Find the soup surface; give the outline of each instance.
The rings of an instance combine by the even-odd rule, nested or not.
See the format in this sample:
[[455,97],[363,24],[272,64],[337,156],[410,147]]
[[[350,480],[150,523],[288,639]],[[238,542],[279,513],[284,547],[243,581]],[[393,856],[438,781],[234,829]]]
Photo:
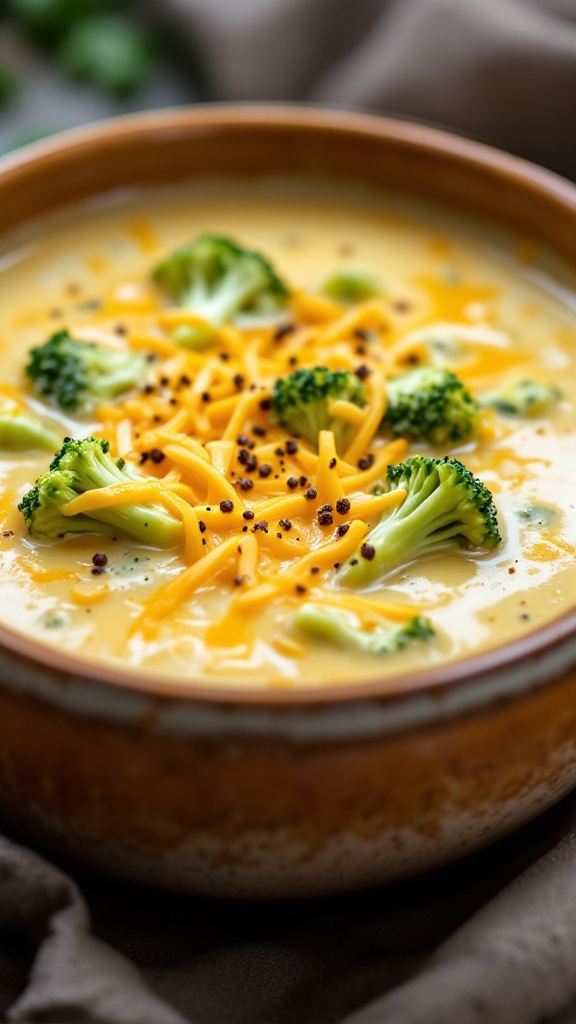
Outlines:
[[[52,428],[59,440],[95,436],[110,441],[110,457],[123,459],[136,482],[89,492],[63,513],[71,517],[147,504],[179,525],[181,543],[159,547],[131,538],[120,528],[49,537],[29,533],[17,505],[52,461],[51,451],[1,451],[0,599],[3,625],[81,657],[178,680],[255,687],[296,687],[385,677],[400,687],[404,672],[478,652],[520,637],[573,606],[576,539],[576,314],[571,287],[558,288],[541,269],[541,255],[525,240],[501,237],[419,207],[321,190],[300,193],[271,183],[232,190],[224,185],[117,198],[34,229],[9,244],[0,266],[0,410],[6,417],[26,415]],[[419,549],[415,533],[395,563],[376,573],[371,530],[383,518],[401,513],[406,491],[388,480],[386,468],[418,455],[459,460],[493,493],[502,540],[494,546],[468,543],[461,531],[450,543]],[[207,232],[263,253],[291,293],[274,311],[234,318],[201,338],[204,321],[151,279],[152,269],[173,251]],[[139,384],[79,415],[56,405],[25,372],[30,350],[64,327],[80,341],[146,356]],[[423,364],[451,370],[479,406],[471,434],[435,445],[380,425],[391,398],[387,382]],[[314,441],[276,421],[274,382],[304,367],[346,371],[362,386],[363,398],[329,408],[329,423]],[[533,379],[549,392],[547,401],[513,410],[497,395]],[[303,604],[335,615],[335,635],[305,625]],[[397,644],[397,631],[419,615],[422,636]],[[331,274],[353,270],[359,293],[346,293],[346,279],[324,286]],[[355,560],[360,566],[351,584],[341,570]]]

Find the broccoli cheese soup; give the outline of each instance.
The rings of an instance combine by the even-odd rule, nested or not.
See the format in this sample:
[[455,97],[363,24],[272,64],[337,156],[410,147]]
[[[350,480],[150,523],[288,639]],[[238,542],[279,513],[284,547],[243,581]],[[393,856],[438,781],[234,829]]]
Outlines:
[[576,312],[571,287],[557,288],[539,268],[544,257],[525,240],[490,236],[482,229],[409,204],[315,190],[243,185],[151,192],[76,211],[13,240],[1,261],[0,353],[0,589],[3,624],[44,643],[100,663],[125,666],[175,680],[254,687],[295,687],[378,678],[400,687],[407,670],[464,657],[523,636],[573,606],[576,539]]

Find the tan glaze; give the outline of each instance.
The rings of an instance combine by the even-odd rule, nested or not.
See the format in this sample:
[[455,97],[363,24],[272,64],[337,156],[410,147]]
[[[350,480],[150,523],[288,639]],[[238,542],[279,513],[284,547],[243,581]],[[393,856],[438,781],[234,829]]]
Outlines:
[[[187,693],[157,678],[93,667],[0,629],[0,809],[5,818],[54,848],[111,871],[161,885],[216,894],[268,896],[322,893],[377,883],[448,860],[502,834],[544,809],[576,783],[576,614],[572,612],[522,641],[463,663],[405,676],[401,692],[381,698],[378,682],[294,693],[241,694],[216,685],[209,699],[191,683]],[[514,159],[431,130],[361,116],[294,110],[224,108],[149,115],[106,125],[37,147],[8,161],[0,178],[0,227],[14,227],[27,215],[44,213],[68,201],[118,187],[208,174],[307,173],[396,188],[401,185],[426,198],[450,200],[451,206],[486,215],[548,243],[559,255],[576,260],[576,193],[568,184]]]

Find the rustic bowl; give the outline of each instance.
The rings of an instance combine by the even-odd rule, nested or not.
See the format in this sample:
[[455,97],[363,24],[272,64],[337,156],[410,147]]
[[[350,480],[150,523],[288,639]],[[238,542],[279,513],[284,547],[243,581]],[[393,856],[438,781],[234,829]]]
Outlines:
[[[299,692],[237,692],[220,687],[181,686],[87,663],[0,627],[0,815],[42,845],[98,868],[154,885],[223,896],[291,896],[327,893],[375,884],[422,870],[468,853],[536,816],[576,784],[576,609],[522,640],[448,666],[419,671],[394,683],[364,683]],[[542,241],[564,259],[576,264],[576,189],[551,174],[499,152],[426,127],[358,114],[263,106],[183,109],[124,118],[60,136],[5,159],[0,166],[0,233],[58,207],[115,189],[205,176],[312,175],[408,192],[520,231],[522,236]]]

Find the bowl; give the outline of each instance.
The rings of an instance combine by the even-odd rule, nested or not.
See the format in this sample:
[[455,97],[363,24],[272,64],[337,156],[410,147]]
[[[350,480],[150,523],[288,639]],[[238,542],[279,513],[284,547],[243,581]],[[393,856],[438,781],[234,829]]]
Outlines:
[[[522,640],[453,664],[415,672],[392,686],[377,681],[306,690],[261,692],[179,685],[162,679],[93,665],[0,626],[0,816],[46,849],[120,876],[177,890],[233,897],[290,897],[350,890],[409,875],[469,853],[536,816],[576,784],[576,608]],[[269,175],[313,177],[403,191],[507,227],[542,242],[565,261],[576,263],[576,188],[547,172],[495,150],[427,127],[359,114],[288,107],[211,106],[134,115],[62,135],[4,159],[0,168],[0,234],[58,208],[114,190],[211,176],[241,178]]]

